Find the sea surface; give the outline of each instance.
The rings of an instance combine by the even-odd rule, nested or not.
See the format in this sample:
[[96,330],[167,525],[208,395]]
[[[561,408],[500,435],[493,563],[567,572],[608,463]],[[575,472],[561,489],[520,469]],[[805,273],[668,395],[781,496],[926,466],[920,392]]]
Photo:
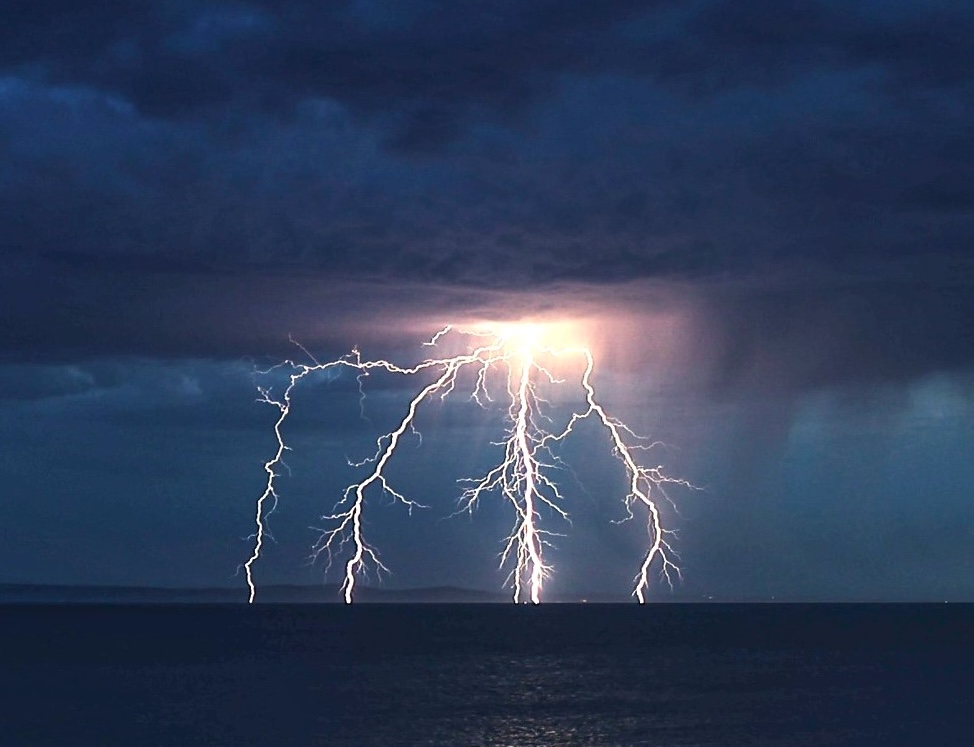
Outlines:
[[974,605],[774,605],[770,604],[544,605],[539,607],[487,604],[257,605],[20,605],[0,605],[0,744],[13,746],[140,745],[207,746],[388,745],[974,745]]

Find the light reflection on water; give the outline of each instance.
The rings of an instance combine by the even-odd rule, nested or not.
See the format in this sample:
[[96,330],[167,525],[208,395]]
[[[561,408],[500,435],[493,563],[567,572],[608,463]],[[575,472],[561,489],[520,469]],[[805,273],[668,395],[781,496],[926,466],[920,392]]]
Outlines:
[[500,607],[270,608],[7,608],[0,618],[0,636],[14,644],[0,648],[0,722],[3,744],[57,747],[131,745],[223,747],[517,746],[566,745],[752,746],[952,744],[951,735],[965,732],[974,698],[974,654],[968,645],[974,630],[974,606],[956,610],[921,607],[659,607],[650,611],[625,607],[532,609]]
[[[587,655],[413,657],[373,663],[344,673],[345,702],[367,704],[361,712],[346,713],[321,736],[321,744],[348,745],[357,744],[480,745],[486,747],[549,745],[676,745],[731,744],[736,737],[749,744],[833,744],[855,735],[839,721],[827,719],[829,707],[867,695],[856,684],[855,671],[846,686],[803,687],[798,684],[822,679],[823,661],[804,661],[793,654],[752,655],[742,651],[722,655],[677,648],[647,657],[636,652],[630,657]],[[801,718],[823,705],[826,717],[810,730]],[[824,663],[824,674],[841,677],[841,666]]]

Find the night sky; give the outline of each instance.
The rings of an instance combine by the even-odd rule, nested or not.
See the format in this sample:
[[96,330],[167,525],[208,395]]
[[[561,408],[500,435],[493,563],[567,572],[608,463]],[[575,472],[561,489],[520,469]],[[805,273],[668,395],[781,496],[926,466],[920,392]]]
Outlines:
[[[253,510],[273,448],[274,408],[257,402],[254,368],[301,355],[289,335],[322,360],[352,349],[409,363],[427,354],[420,344],[446,322],[486,320],[584,320],[598,364],[595,380],[606,406],[641,433],[667,444],[651,457],[704,489],[673,492],[680,514],[668,509],[685,577],[672,596],[692,599],[974,600],[974,7],[951,0],[733,0],[497,2],[8,0],[0,11],[0,496],[0,582],[238,587],[237,567],[249,556]],[[496,556],[511,520],[499,503],[451,520],[459,478],[490,464],[498,421],[461,398],[426,413],[396,465],[398,486],[431,508],[411,515],[375,495],[369,529],[397,588],[446,584],[499,590]],[[415,383],[370,376],[363,419],[352,377],[305,381],[286,434],[293,446],[258,583],[318,583],[325,574],[306,557],[321,523],[379,434],[396,420]],[[554,592],[626,591],[643,552],[640,526],[619,525],[621,477],[605,440],[593,428],[570,447],[563,484],[573,525],[556,524]]]

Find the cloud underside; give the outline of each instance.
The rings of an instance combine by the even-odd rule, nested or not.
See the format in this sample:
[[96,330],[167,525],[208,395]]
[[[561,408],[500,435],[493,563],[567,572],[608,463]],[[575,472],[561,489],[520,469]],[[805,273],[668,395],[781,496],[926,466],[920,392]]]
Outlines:
[[290,333],[328,344],[361,331],[472,313],[518,315],[585,302],[587,308],[625,303],[650,316],[662,307],[687,316],[692,355],[709,387],[774,384],[787,389],[861,380],[906,378],[974,363],[971,238],[974,227],[974,138],[971,127],[974,14],[952,3],[907,4],[818,2],[660,2],[417,3],[102,3],[86,6],[53,1],[15,3],[0,33],[0,223],[7,261],[0,278],[10,321],[0,332],[4,358],[129,353],[170,355],[263,352]]

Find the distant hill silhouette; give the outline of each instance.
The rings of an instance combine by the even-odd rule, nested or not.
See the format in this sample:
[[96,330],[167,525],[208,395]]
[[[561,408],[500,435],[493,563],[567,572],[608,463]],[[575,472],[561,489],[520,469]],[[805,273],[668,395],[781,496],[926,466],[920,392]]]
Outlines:
[[[245,604],[248,596],[246,587],[178,588],[12,584],[0,584],[0,604]],[[406,589],[394,589],[356,585],[355,603],[440,604],[511,603],[512,591],[489,591],[447,586]],[[256,599],[259,604],[300,604],[343,603],[343,598],[338,584],[314,584],[310,585],[277,585],[259,586]],[[594,594],[585,596],[546,596],[544,602],[567,603],[591,602],[595,603],[632,602],[630,597]],[[680,601],[674,597],[659,601]]]
[[[0,584],[0,603],[41,604],[216,604],[247,603],[246,587],[230,588],[175,588],[12,584]],[[451,587],[436,587],[401,590],[362,586],[357,586],[355,596],[355,603],[509,603],[510,594]],[[336,583],[315,585],[271,585],[258,587],[257,603],[296,604],[342,603],[343,599],[340,588]]]

